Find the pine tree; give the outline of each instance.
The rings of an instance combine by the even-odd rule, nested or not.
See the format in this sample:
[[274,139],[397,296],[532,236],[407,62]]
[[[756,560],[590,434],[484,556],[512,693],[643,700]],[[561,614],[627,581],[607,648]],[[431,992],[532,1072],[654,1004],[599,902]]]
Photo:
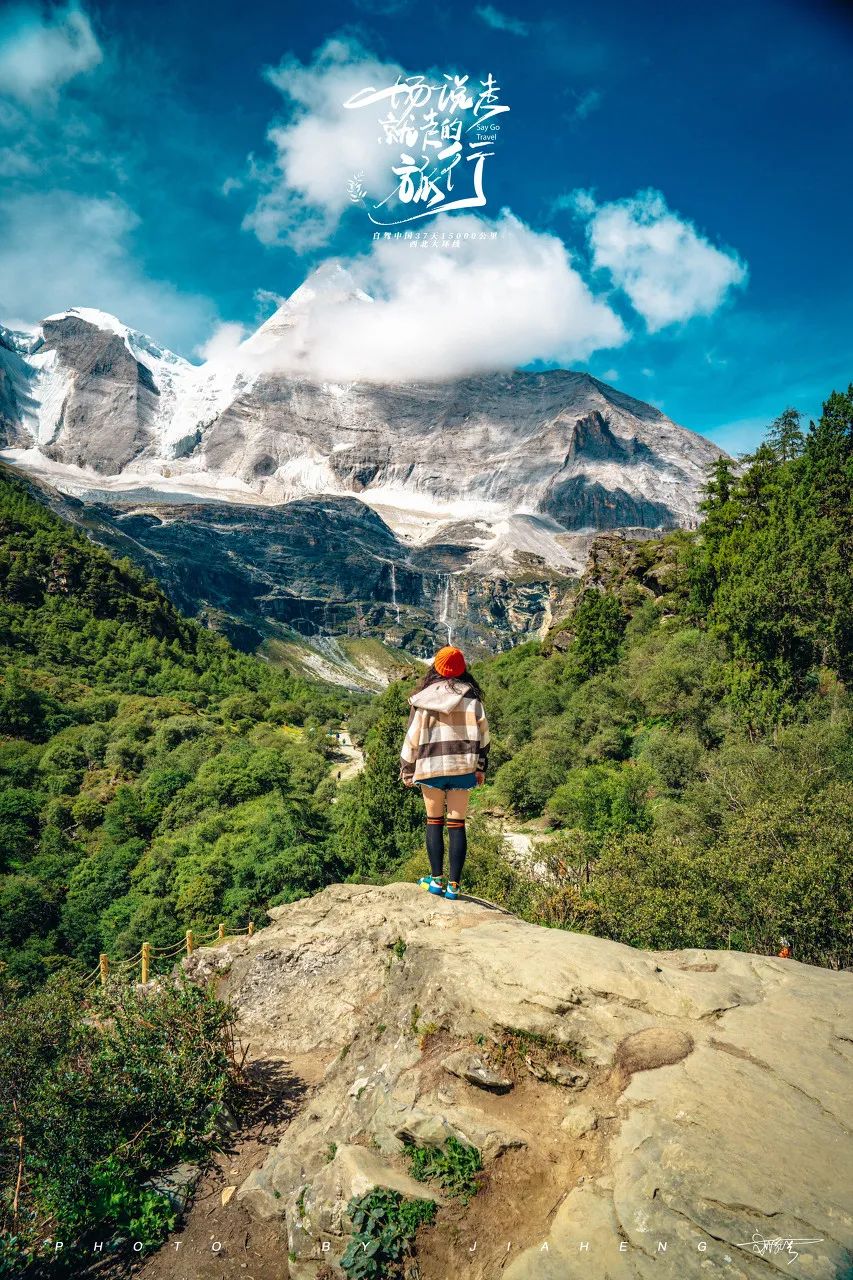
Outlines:
[[769,427],[766,434],[765,441],[780,461],[787,462],[801,455],[805,445],[805,436],[800,427],[801,413],[794,408],[787,408]]

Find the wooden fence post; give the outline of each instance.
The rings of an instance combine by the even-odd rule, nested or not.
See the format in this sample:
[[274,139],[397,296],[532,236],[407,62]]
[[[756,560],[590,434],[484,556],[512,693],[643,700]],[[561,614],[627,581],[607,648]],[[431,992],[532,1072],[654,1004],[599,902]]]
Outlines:
[[250,921],[248,925],[248,936],[252,938],[254,931],[254,922]]
[[186,952],[188,956],[192,954],[193,950],[193,931],[190,929],[186,931]]
[[109,966],[108,957],[107,953],[100,953],[99,960],[100,982],[102,986],[105,986],[107,982]]
[[224,923],[220,923],[218,927],[218,940],[224,939],[225,935],[225,927]]
[[147,984],[149,976],[150,952],[150,942],[142,942],[141,969],[141,981],[143,985]]

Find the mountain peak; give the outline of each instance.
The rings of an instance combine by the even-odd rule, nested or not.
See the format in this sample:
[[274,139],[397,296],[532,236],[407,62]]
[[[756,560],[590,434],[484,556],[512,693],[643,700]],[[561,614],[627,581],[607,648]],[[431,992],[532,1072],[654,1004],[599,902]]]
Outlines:
[[103,331],[111,332],[123,337],[132,331],[115,316],[99,309],[75,306],[45,317],[41,324],[57,323],[69,318],[75,318],[83,321]]
[[372,302],[373,298],[358,287],[350,271],[343,266],[338,259],[329,259],[321,264],[289,297],[285,305],[293,309],[302,309],[317,302],[336,303],[353,301]]
[[350,272],[338,260],[332,259],[324,262],[312,273],[242,345],[243,352],[251,357],[268,357],[274,352],[277,342],[290,333],[297,324],[317,306],[335,306],[354,301],[370,303],[374,300],[358,287]]

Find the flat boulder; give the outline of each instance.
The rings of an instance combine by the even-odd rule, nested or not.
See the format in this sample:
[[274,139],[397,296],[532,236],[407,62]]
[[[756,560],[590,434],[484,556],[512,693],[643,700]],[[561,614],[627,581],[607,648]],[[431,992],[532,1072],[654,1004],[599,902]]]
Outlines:
[[477,1055],[463,1050],[450,1055],[444,1059],[443,1064],[445,1070],[479,1088],[496,1093],[508,1093],[513,1087],[513,1081],[505,1077],[490,1067]]

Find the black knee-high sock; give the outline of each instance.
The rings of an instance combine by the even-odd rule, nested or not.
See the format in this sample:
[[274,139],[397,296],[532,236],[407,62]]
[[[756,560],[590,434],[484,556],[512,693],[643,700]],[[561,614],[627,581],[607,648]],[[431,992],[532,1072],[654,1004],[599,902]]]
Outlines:
[[426,844],[431,873],[434,877],[443,875],[444,851],[444,816],[440,817],[426,817]]
[[467,851],[467,840],[465,819],[447,819],[449,854],[449,880],[459,883]]

